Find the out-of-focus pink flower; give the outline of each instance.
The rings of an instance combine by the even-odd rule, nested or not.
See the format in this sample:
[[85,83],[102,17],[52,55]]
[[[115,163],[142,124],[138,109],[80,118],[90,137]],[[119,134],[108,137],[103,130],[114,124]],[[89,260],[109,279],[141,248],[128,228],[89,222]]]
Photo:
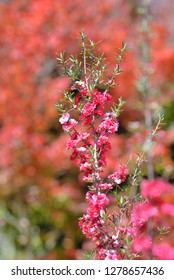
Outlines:
[[151,218],[157,216],[159,213],[158,208],[154,206],[149,203],[150,202],[147,202],[143,203],[137,203],[134,207],[131,216],[131,220],[135,227],[137,226],[141,226],[144,222],[148,221],[150,217]]
[[163,203],[160,207],[161,212],[164,214],[169,215],[174,217],[174,205],[167,203]]
[[160,179],[155,179],[157,180],[153,180],[149,181],[150,180],[144,180],[141,184],[141,193],[142,197],[147,198],[154,198],[152,199],[158,198],[161,194],[172,190],[172,188],[170,184]]
[[172,247],[168,244],[166,243],[163,243],[159,244],[153,245],[152,249],[152,253],[157,259],[162,260],[174,260],[174,247]]
[[137,252],[141,252],[145,253],[151,248],[152,242],[151,238],[148,236],[137,236],[134,241],[133,246],[135,251]]

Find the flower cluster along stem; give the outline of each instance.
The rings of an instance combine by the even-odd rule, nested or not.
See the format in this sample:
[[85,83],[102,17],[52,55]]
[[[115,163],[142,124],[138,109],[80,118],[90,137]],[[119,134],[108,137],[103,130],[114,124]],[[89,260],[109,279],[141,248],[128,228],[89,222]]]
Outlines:
[[[87,211],[79,221],[80,228],[85,236],[93,241],[95,245],[95,259],[117,259],[118,255],[117,248],[119,245],[117,228],[114,227],[114,218],[109,217],[108,206],[110,202],[108,196],[109,191],[120,184],[125,181],[128,171],[125,166],[119,165],[114,173],[104,178],[102,174],[107,164],[107,152],[112,148],[109,140],[109,136],[117,132],[119,126],[118,117],[124,102],[120,97],[118,105],[114,104],[111,94],[108,91],[113,84],[116,76],[121,72],[119,65],[123,58],[124,53],[126,50],[126,44],[122,44],[122,49],[119,49],[119,53],[112,76],[106,74],[106,64],[104,64],[104,56],[95,53],[94,44],[90,39],[88,45],[86,36],[81,32],[83,63],[72,57],[68,60],[65,59],[65,54],[59,56],[58,59],[64,70],[64,74],[69,76],[72,84],[70,93],[65,92],[64,97],[57,105],[61,115],[60,122],[65,132],[69,133],[70,140],[67,144],[67,150],[72,150],[70,158],[73,161],[79,166],[80,171],[83,175],[83,180],[89,185],[89,190],[86,195],[88,203]],[[100,85],[105,88],[103,91],[97,90]],[[80,72],[81,78],[77,77]],[[73,66],[76,65],[76,70]]]

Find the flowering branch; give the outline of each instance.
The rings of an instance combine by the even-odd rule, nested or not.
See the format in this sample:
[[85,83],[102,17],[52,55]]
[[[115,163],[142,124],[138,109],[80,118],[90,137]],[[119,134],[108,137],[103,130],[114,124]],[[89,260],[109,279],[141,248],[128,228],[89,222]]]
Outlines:
[[[102,177],[104,169],[107,164],[106,157],[107,153],[111,148],[109,140],[109,135],[117,133],[119,124],[118,117],[125,102],[120,97],[118,105],[113,103],[112,97],[108,92],[109,88],[115,84],[115,78],[120,72],[120,63],[126,50],[126,44],[123,43],[122,47],[118,56],[115,60],[116,64],[111,76],[106,76],[107,69],[106,64],[103,64],[105,59],[104,56],[95,51],[95,44],[90,40],[87,44],[87,36],[81,33],[83,61],[83,68],[80,70],[81,61],[73,59],[72,55],[67,61],[64,55],[60,54],[58,60],[61,66],[63,66],[64,74],[69,76],[72,84],[71,89],[71,93],[64,92],[64,98],[57,105],[61,115],[60,122],[63,128],[70,135],[70,140],[67,144],[67,150],[73,150],[70,159],[78,164],[81,173],[83,173],[83,180],[89,184],[89,190],[85,196],[89,204],[87,212],[80,220],[79,224],[85,236],[93,240],[96,246],[96,254],[95,258],[104,259],[117,258],[116,249],[118,246],[118,233],[112,224],[114,220],[109,218],[107,205],[109,204],[108,191],[125,181],[128,171],[125,166],[120,165],[117,170],[106,178]],[[76,116],[76,120],[70,116],[70,112]],[[80,79],[77,79],[77,73],[81,74]],[[97,89],[102,86],[103,92]],[[107,230],[112,227],[112,232]],[[68,110],[66,105],[68,102]],[[106,108],[107,103],[107,112]]]

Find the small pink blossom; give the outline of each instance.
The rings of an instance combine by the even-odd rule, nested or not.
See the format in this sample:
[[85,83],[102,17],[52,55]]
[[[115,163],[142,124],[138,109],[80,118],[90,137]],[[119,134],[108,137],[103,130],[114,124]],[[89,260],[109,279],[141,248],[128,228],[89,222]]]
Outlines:
[[106,260],[118,260],[118,255],[117,255],[115,250],[108,250],[106,253],[105,261]]
[[93,102],[96,106],[99,105],[103,105],[107,99],[105,95],[104,94],[99,92],[98,90],[94,89],[92,94],[93,98]]
[[90,168],[91,168],[91,164],[87,162],[83,163],[81,163],[80,166],[80,171],[82,171],[82,172]]
[[138,230],[138,228],[137,227],[133,227],[129,226],[127,229],[127,235],[130,236],[134,237],[137,236]]
[[110,150],[111,148],[110,142],[108,141],[108,137],[103,135],[101,135],[98,140],[97,144],[97,148],[100,149],[101,148],[105,149]]
[[106,149],[102,149],[104,150],[100,151],[100,153],[98,161],[98,166],[100,167],[107,166],[106,158],[106,154],[107,150]]
[[67,142],[66,149],[67,150],[69,150],[76,147],[77,143],[77,140],[70,140]]
[[75,148],[72,154],[71,153],[70,160],[72,160],[73,161],[77,159],[79,154],[77,150]]
[[76,120],[72,119],[69,120],[69,121],[63,124],[63,129],[68,132],[71,130],[73,130],[75,126],[76,126],[78,122]]
[[100,248],[97,252],[94,258],[96,260],[105,260],[106,256],[106,254],[107,250],[103,248]]
[[124,227],[119,226],[117,229],[117,234],[119,235],[120,233],[124,233],[128,230]]
[[78,139],[78,135],[76,131],[73,131],[71,134],[71,139],[73,140],[77,140]]
[[102,236],[103,235],[101,230],[102,228],[102,224],[100,220],[98,218],[99,214],[98,209],[96,210],[97,209],[88,208],[87,210],[88,214],[85,215],[80,219],[79,224],[80,228],[81,228],[83,233],[87,238],[91,238],[92,240],[96,242],[100,240]]
[[87,208],[87,213],[90,217],[92,219],[98,218],[99,214],[100,214],[100,210],[97,204],[97,206],[92,206],[94,205],[90,206]]
[[77,94],[74,99],[74,102],[76,106],[78,105],[80,101],[83,96],[88,96],[88,92],[86,88],[82,88]]
[[109,200],[105,194],[103,193],[101,194],[93,194],[91,198],[90,203],[91,205],[96,206],[96,205],[101,209],[103,209],[108,203],[109,205]]
[[[85,126],[92,123],[93,117],[91,114],[90,116],[84,117],[82,123],[83,126]],[[81,120],[82,120],[82,119],[81,118]]]
[[107,92],[105,92],[104,95],[105,96],[107,101],[112,102],[113,100],[112,96]]
[[86,174],[88,175],[85,174],[82,179],[83,181],[88,182],[92,182],[93,176],[92,178],[92,174]]
[[84,118],[89,116],[93,113],[96,106],[95,104],[88,102],[84,105],[84,106],[82,110],[82,115],[81,113],[80,119],[83,120]]
[[104,119],[106,120],[109,119],[114,119],[115,121],[116,116],[114,112],[107,112],[109,113],[105,113]]
[[101,189],[106,190],[112,189],[112,184],[106,183],[99,183],[101,184],[97,184],[97,188]]
[[104,106],[103,105],[99,105],[99,107],[98,105],[94,111],[94,115],[95,114],[99,116],[103,116],[104,112],[103,114],[104,108]]
[[86,198],[89,202],[92,197],[94,193],[95,192],[89,191],[86,193]]
[[69,121],[70,117],[71,116],[67,113],[66,113],[64,114],[63,114],[61,118],[59,120],[60,123],[63,124],[67,123]]
[[86,140],[90,135],[90,133],[87,133],[85,132],[79,135],[79,140]]
[[107,118],[109,119],[104,119],[99,126],[99,132],[102,134],[106,134],[106,136],[109,132],[109,134],[113,134],[118,131],[118,127],[119,125],[117,121],[113,119]]
[[119,165],[118,170],[112,174],[108,176],[109,181],[110,180],[113,180],[116,184],[120,184],[126,180],[126,175],[128,174],[128,170],[125,166],[121,165]]

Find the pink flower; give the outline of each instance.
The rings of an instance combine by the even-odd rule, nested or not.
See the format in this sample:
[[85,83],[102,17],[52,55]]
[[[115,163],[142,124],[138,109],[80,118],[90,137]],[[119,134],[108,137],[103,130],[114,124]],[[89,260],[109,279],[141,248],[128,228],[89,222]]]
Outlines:
[[86,140],[90,135],[90,133],[87,133],[85,132],[79,135],[79,140]]
[[99,116],[103,116],[104,112],[103,114],[104,108],[104,106],[103,105],[99,105],[99,107],[98,105],[94,111],[94,115],[95,114]]
[[74,161],[75,160],[77,159],[79,154],[77,150],[75,148],[74,150],[71,156],[70,155],[70,160]]
[[86,88],[84,88],[80,90],[79,93],[83,96],[88,96],[88,92]]
[[80,117],[80,120],[83,120],[84,118],[89,116],[93,113],[96,106],[95,104],[88,102],[84,105],[84,106],[82,110],[82,113]]
[[118,127],[119,125],[117,121],[113,119],[107,118],[103,120],[99,126],[99,131],[101,134],[105,134],[110,133],[108,134],[113,134],[118,131]]
[[100,151],[100,155],[98,161],[98,165],[99,167],[103,166],[107,166],[106,158],[106,154],[107,150],[106,149],[102,149],[104,150]]
[[143,223],[149,220],[149,218],[155,217],[158,216],[159,212],[157,208],[149,203],[150,202],[147,202],[143,203],[137,203],[134,207],[131,216],[131,220],[134,226],[140,227]]
[[160,206],[160,210],[161,210],[163,214],[169,215],[174,217],[174,205],[168,203],[164,203]]
[[94,257],[95,260],[105,260],[106,256],[106,254],[107,250],[103,248],[100,248],[97,252],[95,256]]
[[78,105],[80,100],[83,96],[87,96],[88,94],[87,89],[85,88],[83,89],[81,89],[77,94],[74,99],[75,106],[76,105]]
[[100,208],[97,206],[99,205],[95,206],[91,205],[91,206],[87,208],[87,213],[90,217],[92,219],[97,218],[99,216],[100,212]]
[[106,253],[105,261],[106,260],[118,260],[118,255],[117,255],[115,250],[108,250]]
[[71,130],[73,130],[75,126],[76,126],[78,122],[76,120],[72,119],[68,120],[70,121],[64,123],[63,125],[63,129],[68,132]]
[[136,236],[138,231],[136,226],[135,228],[130,226],[130,227],[127,228],[127,235],[130,236],[135,237]]
[[83,163],[81,163],[80,166],[80,171],[82,171],[82,172],[87,170],[87,169],[91,168],[91,164],[87,162]]
[[86,193],[86,198],[89,202],[92,197],[94,193],[95,192],[89,191]]
[[102,209],[108,204],[109,204],[109,200],[105,194],[103,193],[101,194],[93,194],[90,200],[90,204],[94,206],[98,206],[101,210]]
[[142,197],[147,198],[159,198],[159,197],[161,194],[172,190],[172,186],[168,183],[160,179],[155,179],[157,180],[150,180],[152,181],[144,180],[141,184],[141,193]]
[[78,139],[78,135],[76,131],[73,131],[71,134],[71,139],[73,140],[77,140]]
[[119,170],[114,173],[108,176],[108,179],[113,180],[116,184],[120,184],[126,180],[126,175],[128,174],[128,170],[125,166],[121,165],[119,165],[118,169]]
[[145,253],[149,251],[152,245],[152,241],[150,237],[148,236],[137,236],[134,241],[133,246],[135,251],[138,252],[145,252]]
[[88,182],[92,182],[92,174],[85,174],[82,179],[83,181]]
[[152,254],[160,260],[174,260],[174,247],[172,247],[168,244],[166,243],[163,243],[159,244],[153,245],[152,250]]
[[97,188],[101,189],[106,190],[112,189],[112,184],[106,183],[101,183],[97,185]]
[[60,123],[63,124],[67,123],[69,121],[70,115],[68,113],[64,113],[66,114],[63,114],[61,118],[59,120]]
[[[84,126],[92,123],[93,117],[91,114],[90,116],[82,118],[84,119],[82,122],[83,127]],[[82,120],[82,119],[81,118],[81,120]]]
[[85,215],[80,219],[79,224],[80,228],[81,228],[84,235],[88,238],[93,238],[98,232],[96,227],[97,223],[96,225],[96,219],[92,220],[90,216],[88,215],[89,214]]
[[66,149],[67,150],[69,150],[76,147],[77,143],[77,140],[70,140],[67,142]]
[[124,227],[119,226],[117,229],[117,234],[124,233],[128,230]]
[[103,95],[105,96],[107,101],[112,102],[113,100],[111,95],[107,92],[106,91]]
[[103,135],[101,135],[98,140],[97,145],[97,147],[98,149],[103,148],[109,150],[111,149],[111,146],[109,140],[108,142],[108,137]]
[[107,99],[105,95],[99,92],[98,90],[94,89],[93,93],[92,94],[93,98],[93,102],[96,106],[99,105],[103,105]]
[[[80,219],[79,224],[80,228],[81,228],[83,233],[87,238],[91,238],[94,242],[96,242],[100,240],[103,234],[102,231],[102,224],[100,220],[98,218],[99,215],[98,210],[92,210],[92,208],[86,210],[90,213],[85,215]],[[104,229],[103,230],[104,232]]]

